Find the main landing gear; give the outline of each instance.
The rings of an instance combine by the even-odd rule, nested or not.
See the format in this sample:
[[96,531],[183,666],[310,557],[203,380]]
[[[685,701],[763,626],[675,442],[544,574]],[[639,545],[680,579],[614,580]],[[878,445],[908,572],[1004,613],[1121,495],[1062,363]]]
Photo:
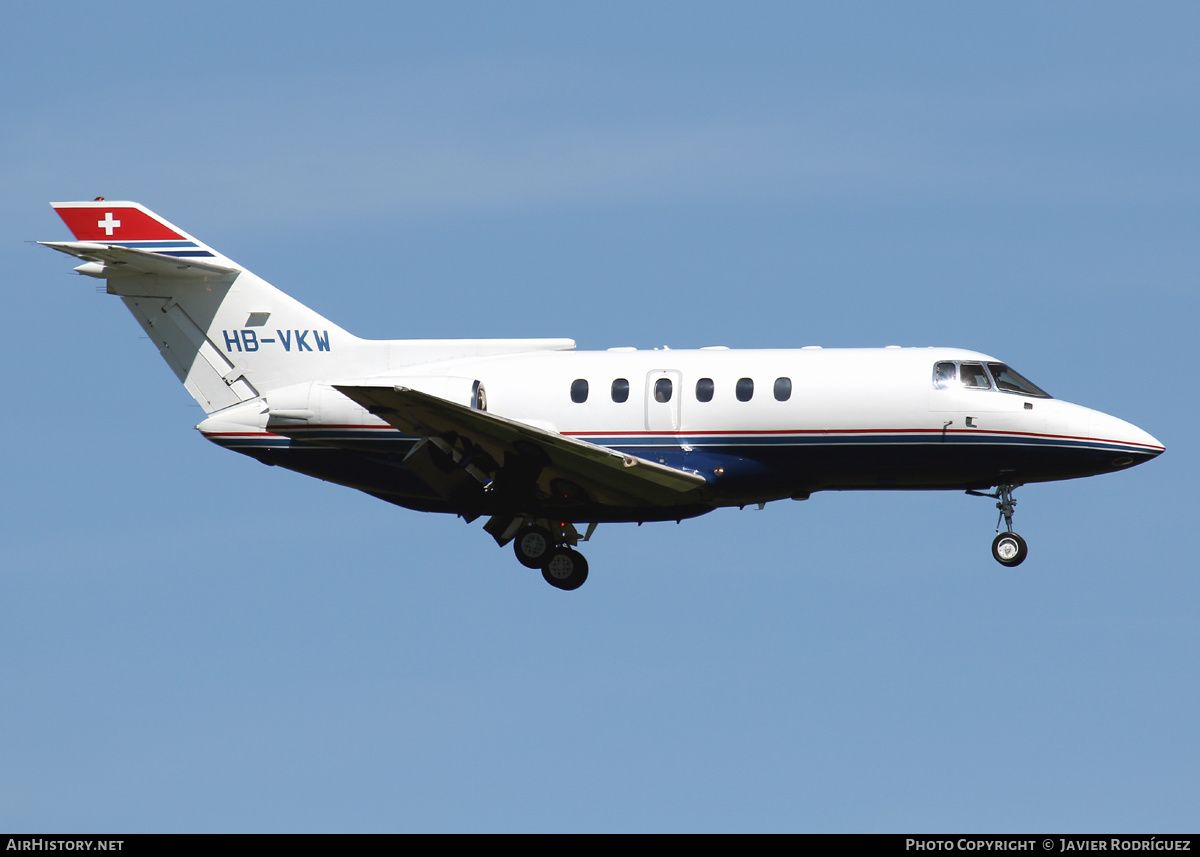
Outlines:
[[588,574],[588,564],[582,554],[570,546],[578,542],[579,537],[571,523],[559,524],[552,528],[557,532],[552,532],[549,522],[543,522],[549,525],[531,524],[520,529],[513,540],[513,548],[518,562],[529,569],[540,569],[544,578],[550,585],[563,590],[573,590],[578,588],[586,581]]
[[562,590],[575,590],[586,581],[588,574],[588,564],[582,554],[570,547],[560,546],[550,550],[542,567],[543,578],[551,585]]
[[1008,567],[1014,567],[1021,564],[1026,558],[1028,551],[1027,543],[1023,538],[1012,530],[1012,520],[1016,503],[1012,495],[1017,486],[1012,484],[1002,484],[997,487],[996,493],[992,494],[969,490],[968,494],[996,499],[1000,517],[1005,523],[1005,532],[999,532],[999,518],[997,524],[998,534],[992,544],[992,553],[997,562]]

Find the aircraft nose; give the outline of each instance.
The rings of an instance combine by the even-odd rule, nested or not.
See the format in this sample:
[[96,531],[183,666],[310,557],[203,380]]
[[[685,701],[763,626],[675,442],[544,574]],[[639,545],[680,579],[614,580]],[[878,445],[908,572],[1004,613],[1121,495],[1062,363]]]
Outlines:
[[1113,468],[1123,468],[1152,459],[1162,453],[1165,449],[1164,445],[1153,436],[1136,426],[1124,420],[1093,410],[1089,423],[1089,434],[1092,439],[1105,445],[1113,454]]

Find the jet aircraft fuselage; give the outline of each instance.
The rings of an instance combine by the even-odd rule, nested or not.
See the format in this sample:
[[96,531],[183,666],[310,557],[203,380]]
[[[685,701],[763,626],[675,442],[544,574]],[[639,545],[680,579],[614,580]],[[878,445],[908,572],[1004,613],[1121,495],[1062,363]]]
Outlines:
[[995,498],[1007,527],[993,542],[993,556],[1006,566],[1023,562],[1028,546],[1012,529],[1013,489],[1023,484],[1090,476],[1129,468],[1161,454],[1164,446],[1136,425],[1056,399],[995,357],[955,348],[898,348],[736,350],[725,348],[575,351],[573,340],[364,340],[352,335],[135,202],[54,203],[77,240],[45,244],[83,260],[77,272],[107,280],[107,291],[121,297],[208,417],[197,427],[210,441],[254,458],[355,488],[409,509],[488,518],[485,528],[501,545],[513,541],[517,559],[563,590],[577,588],[588,575],[575,524],[587,524],[586,541],[600,522],[679,520],[724,507],[806,498],[819,490],[958,489]]

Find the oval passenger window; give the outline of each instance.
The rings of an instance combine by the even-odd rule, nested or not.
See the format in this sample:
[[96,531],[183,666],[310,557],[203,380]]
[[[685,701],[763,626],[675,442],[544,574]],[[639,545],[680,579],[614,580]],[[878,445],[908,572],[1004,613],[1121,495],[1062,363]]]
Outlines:
[[612,400],[617,403],[623,403],[627,401],[629,396],[629,384],[628,379],[620,378],[612,381],[611,392]]

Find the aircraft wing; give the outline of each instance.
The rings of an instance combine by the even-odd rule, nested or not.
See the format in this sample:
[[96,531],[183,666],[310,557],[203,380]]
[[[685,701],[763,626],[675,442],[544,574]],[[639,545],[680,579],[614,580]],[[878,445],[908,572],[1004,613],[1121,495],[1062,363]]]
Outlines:
[[75,270],[87,275],[104,277],[128,274],[152,274],[160,276],[209,276],[213,274],[237,274],[240,269],[194,258],[157,253],[136,248],[90,242],[37,242],[40,244],[98,265],[94,266],[81,266]]
[[[505,463],[511,456],[540,458],[541,470],[537,478],[538,487],[551,496],[580,487],[591,501],[629,506],[679,505],[696,499],[688,495],[707,484],[704,477],[516,421],[409,388],[392,386],[334,385],[337,390],[408,435],[467,443],[484,451],[495,463]],[[556,489],[555,484],[571,486],[566,489]]]

